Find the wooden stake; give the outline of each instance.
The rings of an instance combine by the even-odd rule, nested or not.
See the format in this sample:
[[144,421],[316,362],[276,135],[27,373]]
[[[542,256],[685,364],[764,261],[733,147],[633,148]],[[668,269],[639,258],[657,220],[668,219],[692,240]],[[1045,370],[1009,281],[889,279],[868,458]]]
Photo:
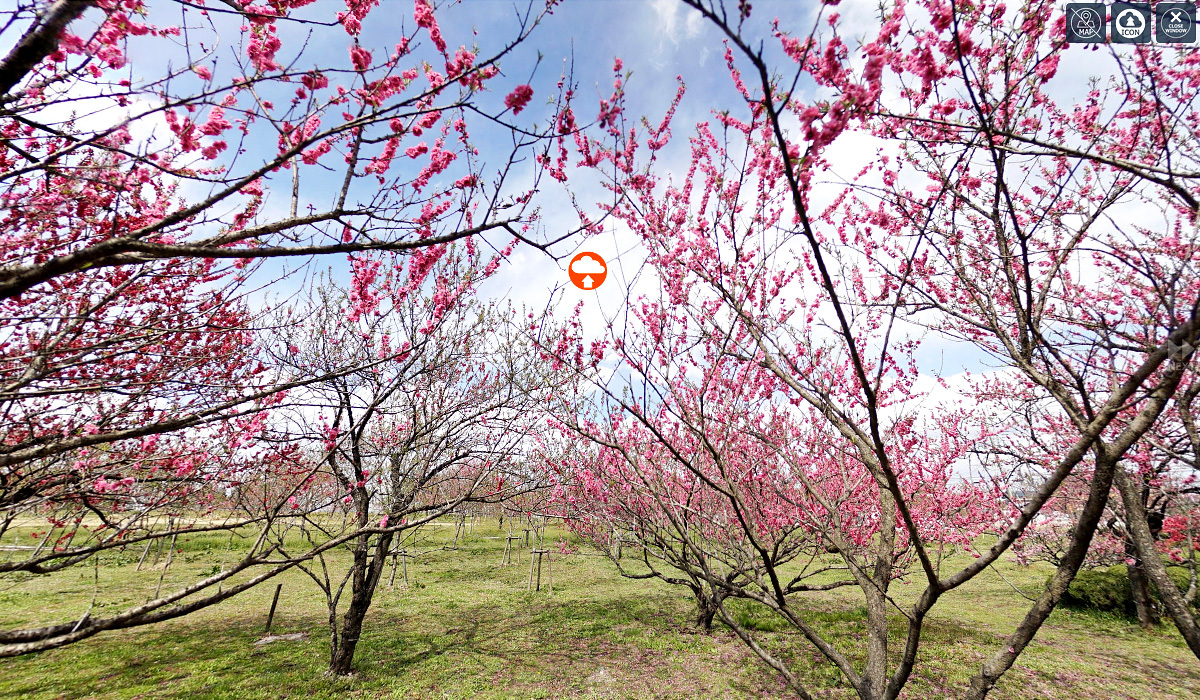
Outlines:
[[519,548],[520,536],[509,532],[505,539],[506,543],[504,553],[502,559],[502,566],[512,564],[513,562],[512,554],[514,549],[512,544],[515,540],[518,544],[517,548]]
[[37,557],[46,545],[56,528],[55,526],[51,526],[47,531],[45,535],[34,551],[32,557]]
[[265,633],[269,635],[271,631],[274,616],[277,604],[282,587],[282,583],[277,585],[277,586],[269,612]]
[[[550,550],[542,549],[531,550],[531,566],[529,582],[527,586],[527,590],[534,591],[540,591],[542,563],[543,556],[546,556],[550,590],[552,593],[552,573],[550,570],[550,561],[548,555]],[[534,583],[535,573],[535,565],[536,567],[536,589]]]
[[147,556],[151,546],[154,542],[153,538],[146,541],[146,545],[135,570],[140,571]]
[[177,534],[173,534],[171,539],[169,547],[168,557],[165,563],[158,582],[155,593],[154,598],[157,599],[160,592],[162,583],[173,559],[173,555],[175,550],[175,545]]
[[155,557],[151,565],[152,568],[157,565],[161,557],[162,552],[163,538],[156,538]]
[[455,513],[455,532],[453,544],[456,548],[460,535],[464,532],[465,528],[464,524],[465,522],[465,516],[461,514]]

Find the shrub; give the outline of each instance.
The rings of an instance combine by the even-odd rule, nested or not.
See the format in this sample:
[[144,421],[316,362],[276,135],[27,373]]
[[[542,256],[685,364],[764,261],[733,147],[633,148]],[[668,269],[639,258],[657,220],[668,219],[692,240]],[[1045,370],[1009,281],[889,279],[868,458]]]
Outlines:
[[1132,605],[1131,589],[1124,565],[1105,568],[1088,569],[1079,571],[1061,600],[1061,604],[1069,608],[1111,611],[1125,614],[1127,608]]
[[[1132,593],[1125,564],[1110,567],[1080,570],[1060,602],[1063,606],[1075,609],[1090,609],[1113,612],[1131,617],[1135,616],[1135,610],[1132,598]],[[1180,567],[1169,567],[1168,572],[1172,580],[1182,593],[1188,589],[1189,575],[1187,569]],[[1159,605],[1159,597],[1153,587],[1151,593],[1155,603]],[[1191,604],[1200,610],[1200,595]]]
[[[1176,586],[1181,592],[1186,593],[1189,586],[1190,578],[1190,571],[1186,568],[1179,565],[1174,567],[1168,567],[1168,574]],[[1192,607],[1200,611],[1200,594],[1190,602]]]

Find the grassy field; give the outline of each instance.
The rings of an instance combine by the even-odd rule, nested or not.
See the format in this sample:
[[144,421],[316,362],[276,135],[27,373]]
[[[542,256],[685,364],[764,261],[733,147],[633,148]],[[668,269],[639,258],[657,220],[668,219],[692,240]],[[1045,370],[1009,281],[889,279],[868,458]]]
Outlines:
[[[104,634],[66,648],[0,662],[0,698],[306,698],[789,698],[779,680],[725,627],[705,636],[688,627],[693,608],[686,591],[655,582],[622,580],[603,558],[586,553],[554,558],[554,592],[527,593],[528,553],[517,566],[499,566],[504,542],[491,519],[453,550],[440,548],[454,528],[438,528],[409,567],[411,586],[380,589],[358,648],[356,677],[334,680],[323,675],[328,651],[325,605],[318,588],[300,572],[285,573],[274,633],[306,633],[303,639],[258,645],[274,587],[271,582],[225,603],[183,619],[148,628]],[[992,698],[1124,699],[1200,698],[1200,665],[1171,628],[1148,634],[1127,620],[1084,612],[1057,611]],[[1013,587],[1031,593],[1045,580],[1047,570],[1006,565],[942,599],[927,628],[922,655],[905,698],[956,698],[971,674],[1023,614],[1027,603]],[[134,572],[140,550],[106,556],[99,564],[54,575],[0,579],[0,627],[77,618],[90,605],[96,577],[107,594],[97,602],[97,615],[148,599],[158,584],[162,570]],[[854,697],[830,666],[818,661],[813,648],[769,616],[746,606],[737,613],[773,648],[794,661],[821,698]],[[846,648],[853,649],[863,630],[863,610],[848,591],[811,600],[811,615]],[[210,572],[225,553],[224,539],[182,541],[162,584],[164,591]]]

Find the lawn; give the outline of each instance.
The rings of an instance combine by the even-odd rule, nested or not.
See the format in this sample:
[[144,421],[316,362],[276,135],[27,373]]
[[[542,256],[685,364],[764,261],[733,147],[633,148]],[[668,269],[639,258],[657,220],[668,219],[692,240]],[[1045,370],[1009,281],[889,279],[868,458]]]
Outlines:
[[[500,566],[504,541],[494,520],[482,521],[456,549],[447,548],[453,527],[433,528],[409,567],[410,586],[381,587],[359,644],[356,677],[332,680],[323,674],[328,648],[325,605],[317,587],[298,571],[274,579],[283,585],[273,633],[305,633],[302,639],[259,644],[274,588],[272,582],[198,614],[149,628],[108,633],[60,650],[0,661],[0,698],[623,698],[789,698],[780,681],[725,627],[706,635],[689,628],[693,606],[687,592],[661,583],[621,579],[606,560],[582,548],[578,554],[554,557],[554,592],[527,592],[528,549],[518,565]],[[1057,611],[992,698],[1136,699],[1200,698],[1200,665],[1171,628],[1148,634],[1122,618],[1077,611]],[[904,697],[917,699],[953,697],[1024,612],[1026,599],[1046,578],[1047,569],[1006,564],[942,599],[927,627],[921,659]],[[171,567],[135,571],[140,551],[109,554],[98,564],[52,575],[0,578],[0,627],[76,618],[90,606],[97,579],[102,592],[93,615],[148,599],[163,577],[163,591],[210,572],[226,553],[226,541],[210,538],[179,542]],[[819,698],[851,698],[853,694],[802,639],[759,610],[743,606],[736,612],[771,647],[798,663]],[[843,589],[806,602],[813,619],[848,649],[861,637],[864,612],[851,593]]]

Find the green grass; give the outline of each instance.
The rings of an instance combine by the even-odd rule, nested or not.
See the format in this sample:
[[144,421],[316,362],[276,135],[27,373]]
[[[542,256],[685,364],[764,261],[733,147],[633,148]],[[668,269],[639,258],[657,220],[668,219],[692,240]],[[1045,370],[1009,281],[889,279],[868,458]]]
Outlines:
[[[527,593],[528,553],[518,565],[499,567],[503,542],[491,520],[479,526],[457,550],[436,549],[453,529],[438,528],[409,565],[411,588],[381,586],[358,647],[356,677],[336,680],[324,675],[328,644],[323,597],[314,584],[298,571],[285,574],[274,632],[307,632],[308,638],[258,646],[274,586],[270,583],[190,617],[148,628],[103,634],[66,648],[0,662],[0,698],[305,698],[788,698],[782,683],[726,628],[700,635],[690,627],[694,606],[687,591],[656,582],[623,580],[598,556],[554,557],[554,593]],[[1122,618],[1085,612],[1058,611],[991,697],[1006,699],[1200,698],[1200,665],[1170,628],[1149,634]],[[915,699],[956,697],[981,661],[997,648],[1028,605],[1009,583],[1031,594],[1045,581],[1046,569],[1002,565],[1006,582],[992,571],[942,599],[926,628],[922,656],[904,697]],[[162,570],[134,572],[140,547],[105,557],[99,564],[47,576],[18,575],[0,580],[0,627],[76,619],[92,601],[94,577],[101,582],[96,615],[146,600],[153,592]],[[820,698],[851,698],[854,694],[806,641],[769,612],[738,602],[733,605],[735,616],[767,646],[794,665]],[[805,599],[809,620],[860,661],[864,607],[848,588]],[[219,562],[229,543],[226,537],[183,542],[163,583],[164,590],[197,578]],[[917,596],[919,587],[897,584],[901,598]],[[903,632],[899,619],[892,630],[898,642]]]

